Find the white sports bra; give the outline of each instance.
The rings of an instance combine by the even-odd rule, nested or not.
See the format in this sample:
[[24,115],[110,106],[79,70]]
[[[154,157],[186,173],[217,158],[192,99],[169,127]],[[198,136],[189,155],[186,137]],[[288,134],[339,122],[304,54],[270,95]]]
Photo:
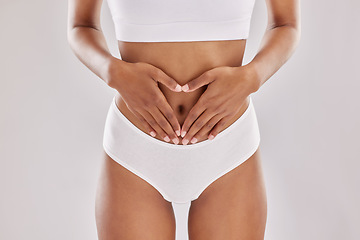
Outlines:
[[116,37],[119,40],[131,42],[171,42],[224,40],[247,39],[249,34],[251,18],[255,0],[159,0],[107,0],[114,24]]

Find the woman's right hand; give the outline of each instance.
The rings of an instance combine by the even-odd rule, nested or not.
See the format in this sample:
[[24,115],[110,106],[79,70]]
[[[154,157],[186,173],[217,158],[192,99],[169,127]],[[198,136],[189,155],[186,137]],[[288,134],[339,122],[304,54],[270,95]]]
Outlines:
[[131,112],[138,117],[151,136],[155,137],[156,133],[167,142],[171,140],[176,144],[180,143],[177,136],[180,136],[180,125],[172,109],[167,100],[158,86],[158,82],[161,82],[171,90],[177,92],[181,92],[181,86],[172,78],[167,75],[160,69],[150,64],[143,62],[130,63],[116,58],[109,69],[108,85],[118,91]]

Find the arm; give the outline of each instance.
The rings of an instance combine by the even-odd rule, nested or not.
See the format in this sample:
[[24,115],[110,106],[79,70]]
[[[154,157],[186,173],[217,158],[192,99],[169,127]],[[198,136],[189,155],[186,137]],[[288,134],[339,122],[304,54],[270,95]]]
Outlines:
[[300,11],[299,0],[266,0],[268,12],[268,24],[264,35],[262,39],[260,49],[251,62],[245,65],[253,72],[255,77],[254,82],[254,92],[258,90],[292,55],[299,42],[301,34]]
[[190,92],[195,90],[204,85],[208,85],[207,89],[201,96],[198,101],[190,111],[182,127],[183,144],[187,144],[189,142],[194,143],[200,138],[210,132],[208,138],[213,139],[219,132],[223,130],[225,125],[240,109],[248,95],[258,90],[289,58],[294,51],[300,39],[299,0],[266,0],[268,12],[268,24],[262,40],[260,49],[251,62],[243,66],[234,67],[222,66],[211,69],[182,86],[183,91]]
[[103,0],[68,0],[68,41],[73,51],[80,61],[105,82],[109,86],[117,90],[126,104],[128,108],[142,123],[148,133],[154,137],[157,135],[167,141],[171,140],[175,143],[179,141],[176,135],[180,136],[180,125],[173,110],[165,97],[159,88],[157,82],[161,82],[171,90],[178,92],[181,91],[181,86],[173,79],[166,74],[160,69],[150,64],[142,62],[134,63],[127,62],[112,56],[108,49],[105,38],[101,30],[100,23],[100,12]]
[[119,65],[125,64],[125,62],[112,56],[107,46],[106,41],[101,29],[100,22],[100,13],[102,2],[102,0],[68,0],[68,28],[67,35],[68,41],[72,50],[78,59],[107,84],[109,85],[109,70],[112,64],[116,59]]

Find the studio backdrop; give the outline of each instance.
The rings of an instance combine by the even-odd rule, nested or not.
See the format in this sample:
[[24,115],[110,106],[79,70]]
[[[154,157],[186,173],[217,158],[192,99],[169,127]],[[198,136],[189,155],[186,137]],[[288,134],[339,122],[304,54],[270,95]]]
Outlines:
[[[106,114],[115,92],[80,62],[72,52],[67,40],[67,1],[23,0],[0,0],[1,43],[0,67],[1,71],[0,106],[0,239],[17,240],[30,240],[97,239],[94,210],[95,194],[103,152],[102,140]],[[299,46],[288,62],[263,85],[259,91],[252,95],[261,133],[261,150],[268,202],[268,217],[265,240],[359,240],[357,228],[360,224],[359,189],[360,150],[359,146],[360,126],[360,83],[359,65],[360,22],[360,1],[302,0],[301,5],[302,34]],[[256,0],[244,63],[251,61],[258,49],[265,30],[267,17],[265,0]],[[120,59],[113,24],[106,1],[104,1],[101,18],[103,31],[112,54]],[[187,240],[187,205],[175,206],[178,240]]]

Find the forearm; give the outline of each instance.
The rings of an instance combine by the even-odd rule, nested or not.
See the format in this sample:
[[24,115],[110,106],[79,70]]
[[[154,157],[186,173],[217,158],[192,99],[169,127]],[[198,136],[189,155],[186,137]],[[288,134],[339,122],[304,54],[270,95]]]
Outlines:
[[266,30],[266,31],[261,42],[260,49],[251,62],[250,62],[245,66],[250,67],[254,74],[254,86],[255,92],[288,60],[295,50],[299,42],[300,38],[300,29],[289,25],[283,25]]
[[115,60],[119,63],[123,61],[114,57],[109,51],[103,33],[99,30],[95,28],[86,26],[77,26],[79,27],[69,28],[68,33],[68,41],[70,45],[72,50],[79,60],[106,83],[109,85],[110,76],[109,76],[112,64]]

